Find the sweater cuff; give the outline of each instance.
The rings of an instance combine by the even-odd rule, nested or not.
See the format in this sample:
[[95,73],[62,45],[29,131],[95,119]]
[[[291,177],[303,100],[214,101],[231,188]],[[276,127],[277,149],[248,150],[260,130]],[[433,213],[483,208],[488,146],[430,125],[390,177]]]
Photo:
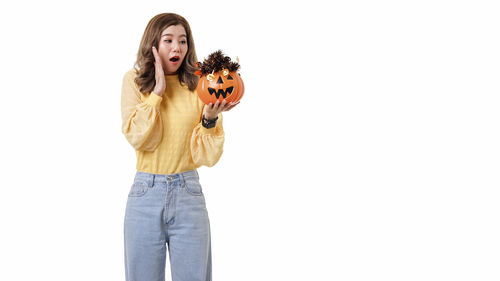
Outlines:
[[216,132],[216,126],[215,126],[211,128],[205,128],[202,124],[201,126],[201,130],[200,128],[201,133],[206,134],[214,135]]
[[162,99],[163,98],[156,94],[155,95],[152,91],[145,101],[145,103],[146,103],[156,108],[158,108],[158,105],[161,103]]

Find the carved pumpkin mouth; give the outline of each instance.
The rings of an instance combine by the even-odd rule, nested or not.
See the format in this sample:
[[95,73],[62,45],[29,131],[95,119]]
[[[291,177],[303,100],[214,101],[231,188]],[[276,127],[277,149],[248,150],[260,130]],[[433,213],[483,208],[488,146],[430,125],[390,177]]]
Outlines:
[[232,86],[227,88],[225,89],[227,90],[219,89],[217,90],[213,88],[208,87],[208,91],[210,95],[215,95],[217,99],[221,96],[224,98],[228,97],[227,96],[232,94],[233,90],[234,87]]

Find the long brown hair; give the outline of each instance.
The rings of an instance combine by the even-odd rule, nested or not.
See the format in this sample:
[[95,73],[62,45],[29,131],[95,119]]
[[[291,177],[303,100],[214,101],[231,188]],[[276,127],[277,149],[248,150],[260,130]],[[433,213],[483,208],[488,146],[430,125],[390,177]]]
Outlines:
[[145,30],[140,44],[136,62],[134,66],[138,75],[134,80],[139,87],[140,91],[144,94],[152,92],[156,83],[155,75],[154,56],[152,49],[152,45],[158,49],[162,31],[172,25],[176,25],[181,24],[185,29],[187,37],[188,50],[184,60],[178,70],[179,81],[185,83],[191,91],[195,90],[199,80],[198,76],[194,74],[196,67],[197,58],[193,38],[189,24],[186,19],[179,15],[174,13],[164,13],[154,16],[148,23]]

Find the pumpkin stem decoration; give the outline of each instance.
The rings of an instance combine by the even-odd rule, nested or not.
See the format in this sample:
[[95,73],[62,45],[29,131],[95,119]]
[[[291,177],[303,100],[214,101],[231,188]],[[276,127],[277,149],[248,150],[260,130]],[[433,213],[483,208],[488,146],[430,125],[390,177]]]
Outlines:
[[232,62],[230,57],[224,55],[221,50],[217,50],[209,55],[203,62],[198,62],[194,65],[198,68],[194,73],[195,75],[199,75],[201,79],[199,81],[197,87],[197,92],[199,97],[205,104],[214,103],[218,100],[222,102],[224,99],[228,102],[237,102],[242,98],[244,90],[244,85],[238,71],[240,67],[239,62],[239,58],[237,58],[237,62]]

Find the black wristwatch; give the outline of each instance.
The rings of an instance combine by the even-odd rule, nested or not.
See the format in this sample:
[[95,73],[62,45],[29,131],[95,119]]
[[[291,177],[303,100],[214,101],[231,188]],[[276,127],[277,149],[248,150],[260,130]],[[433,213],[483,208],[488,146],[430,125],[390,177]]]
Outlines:
[[218,120],[218,116],[214,119],[206,119],[204,115],[203,114],[202,122],[202,126],[208,129],[208,128],[212,128],[216,126],[216,121]]

